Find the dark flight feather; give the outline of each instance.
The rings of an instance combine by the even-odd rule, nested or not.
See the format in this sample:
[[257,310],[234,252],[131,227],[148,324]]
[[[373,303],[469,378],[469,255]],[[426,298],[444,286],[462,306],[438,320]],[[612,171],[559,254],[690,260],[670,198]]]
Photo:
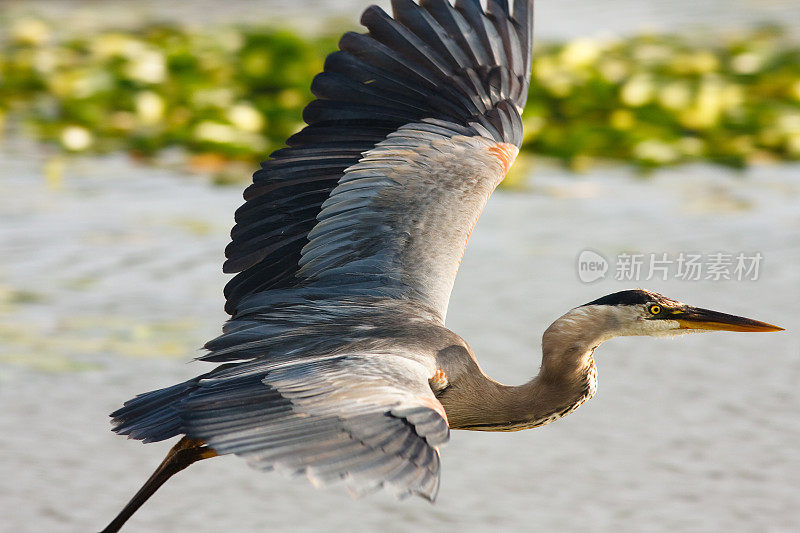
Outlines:
[[[515,2],[514,18],[508,18],[508,2],[491,2],[486,15],[475,0],[457,2],[455,8],[445,0],[423,0],[419,6],[410,0],[394,0],[395,19],[377,7],[367,8],[362,17],[369,34],[345,33],[340,42],[341,50],[328,56],[323,73],[315,79],[312,89],[318,99],[307,106],[303,118],[310,125],[287,141],[288,147],[276,151],[254,176],[254,184],[245,192],[246,204],[238,210],[224,271],[239,272],[226,289],[226,310],[233,315],[241,299],[260,290],[297,286],[300,251],[305,244],[303,237],[287,239],[282,247],[269,244],[269,239],[254,239],[254,234],[271,235],[281,230],[298,210],[308,214],[318,209],[345,173],[367,151],[403,125],[433,118],[461,126],[478,125],[474,132],[517,144],[522,137],[516,130],[509,135],[504,128],[520,129],[508,116],[492,119],[485,115],[506,98],[521,110],[527,95],[530,48],[528,2]],[[314,172],[317,195],[307,196],[293,195],[291,189],[302,189],[308,172]],[[306,215],[293,224],[298,235],[308,234],[316,222]],[[334,142],[353,148],[332,154]]]

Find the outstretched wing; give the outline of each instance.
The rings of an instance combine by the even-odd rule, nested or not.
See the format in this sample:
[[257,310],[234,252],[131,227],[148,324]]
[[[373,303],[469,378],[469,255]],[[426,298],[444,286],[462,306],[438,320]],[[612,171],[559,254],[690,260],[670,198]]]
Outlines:
[[441,405],[427,386],[427,369],[419,362],[393,354],[349,353],[315,361],[289,365],[271,371],[265,376],[260,373],[219,377],[201,381],[201,388],[183,406],[185,431],[194,437],[202,439],[219,453],[234,453],[243,457],[254,467],[305,475],[317,486],[343,481],[355,496],[386,487],[399,496],[417,494],[432,500],[438,491],[440,466],[438,446],[448,440],[449,430]]
[[[441,326],[434,326],[402,301],[376,310],[352,302],[358,312],[342,318],[340,304],[308,303],[287,307],[285,303],[263,310],[259,320],[240,321],[235,329],[208,343],[210,361],[231,362],[185,383],[136,396],[113,414],[115,432],[148,442],[162,440],[183,434],[205,441],[220,454],[233,453],[243,457],[256,468],[305,475],[318,486],[342,480],[355,496],[385,487],[400,495],[417,494],[432,500],[437,494],[440,468],[438,446],[448,439],[449,429],[444,410],[427,384],[436,369],[431,347],[419,348],[420,337],[441,337]],[[418,327],[404,339],[392,334],[396,326],[386,320],[390,317]],[[340,338],[351,339],[347,346],[341,346]],[[304,324],[296,317],[307,317]]]
[[256,173],[237,214],[224,270],[238,273],[226,287],[227,309],[233,315],[222,336],[207,344],[210,353],[200,359],[226,364],[196,379],[137,397],[113,414],[116,432],[147,441],[162,440],[182,433],[205,441],[218,452],[243,455],[257,466],[305,473],[316,482],[345,479],[357,493],[389,484],[400,494],[416,493],[433,499],[439,479],[438,446],[448,438],[446,414],[428,384],[436,372],[436,352],[461,341],[442,326],[450,292],[467,239],[487,199],[513,162],[522,137],[520,114],[526,99],[529,78],[532,0],[515,0],[512,13],[506,0],[488,0],[485,12],[477,0],[420,0],[393,0],[395,19],[373,6],[362,16],[368,35],[346,34],[311,87],[318,98],[303,113],[308,125]]
[[435,309],[443,320],[452,284],[470,232],[490,192],[502,180],[523,138],[520,114],[526,100],[530,68],[532,0],[517,0],[512,13],[506,0],[488,0],[486,12],[477,0],[456,0],[454,7],[446,0],[393,0],[394,19],[377,7],[367,8],[361,19],[369,34],[347,33],[340,42],[340,50],[327,58],[324,72],[315,78],[312,89],[317,98],[303,113],[308,126],[287,141],[288,147],[274,153],[256,174],[245,194],[246,203],[238,210],[224,268],[226,272],[240,272],[226,286],[226,309],[233,315],[252,305],[252,296],[268,290],[311,285],[350,287],[353,293],[415,299]]

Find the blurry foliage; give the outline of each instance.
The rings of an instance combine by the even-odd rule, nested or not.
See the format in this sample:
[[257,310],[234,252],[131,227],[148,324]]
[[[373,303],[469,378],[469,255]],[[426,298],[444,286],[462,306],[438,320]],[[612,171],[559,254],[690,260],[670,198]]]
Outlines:
[[758,160],[800,160],[800,48],[792,44],[777,27],[765,27],[712,46],[694,43],[677,36],[640,36],[614,42],[598,42],[582,39],[567,43],[540,47],[534,55],[532,87],[524,119],[526,128],[525,148],[535,152],[554,156],[579,169],[595,158],[631,161],[644,168],[701,160],[739,167]]
[[214,169],[231,160],[260,161],[300,127],[302,107],[312,98],[309,88],[312,77],[322,69],[326,52],[335,49],[335,37],[307,39],[272,29],[251,28],[244,31],[225,29],[207,33],[194,33],[173,26],[153,25],[128,33],[110,32],[55,41],[45,23],[37,20],[21,20],[9,29],[9,38],[0,43],[0,115],[6,113],[22,120],[39,139],[55,142],[67,152],[105,152],[124,149],[137,156],[149,157],[168,147],[179,147],[199,156],[192,161],[197,165]]
[[[37,138],[55,143],[67,152],[105,152],[124,149],[139,157],[152,157],[169,147],[181,148],[193,166],[223,172],[235,160],[251,165],[282,145],[285,139],[302,127],[301,110],[312,97],[309,88],[313,76],[322,69],[325,55],[335,49],[336,37],[303,38],[277,29],[252,27],[220,29],[199,33],[168,25],[145,26],[135,32],[107,32],[56,39],[50,26],[39,19],[0,23],[0,53],[0,128],[7,115],[22,123]],[[526,131],[523,151],[554,157],[579,171],[599,159],[630,161],[645,169],[699,159],[739,167],[754,161],[800,159],[800,49],[775,28],[762,28],[709,46],[676,36],[640,36],[614,41],[577,40],[565,43],[537,45],[534,55],[533,80],[524,120]]]

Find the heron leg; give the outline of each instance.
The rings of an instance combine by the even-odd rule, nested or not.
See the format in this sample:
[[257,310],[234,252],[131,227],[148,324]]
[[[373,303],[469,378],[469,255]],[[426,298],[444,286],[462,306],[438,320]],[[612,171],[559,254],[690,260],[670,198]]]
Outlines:
[[195,462],[204,459],[214,457],[218,454],[201,440],[183,437],[169,452],[163,461],[141,488],[117,516],[101,533],[114,533],[120,530],[126,521],[171,477]]

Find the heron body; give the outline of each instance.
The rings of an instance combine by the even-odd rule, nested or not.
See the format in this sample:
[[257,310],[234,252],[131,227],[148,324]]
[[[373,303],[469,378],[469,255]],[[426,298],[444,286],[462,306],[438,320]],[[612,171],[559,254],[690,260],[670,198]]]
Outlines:
[[665,335],[713,329],[776,331],[780,327],[688,306],[644,290],[622,291],[568,311],[544,332],[539,375],[521,386],[504,386],[485,375],[465,340],[444,326],[449,297],[468,238],[489,196],[508,171],[522,142],[521,113],[527,97],[530,74],[533,0],[489,0],[485,11],[478,0],[420,0],[393,0],[393,18],[374,5],[361,16],[368,34],[347,33],[311,86],[317,99],[303,111],[307,125],[257,170],[237,214],[223,270],[237,274],[225,287],[226,309],[232,316],[199,360],[218,364],[212,370],[186,382],[137,396],[112,414],[115,432],[147,443],[183,436],[156,472],[105,531],[115,531],[173,474],[198,460],[225,454],[240,455],[256,468],[305,475],[317,486],[342,481],[355,496],[386,488],[400,496],[416,494],[433,501],[440,483],[439,447],[449,439],[449,430],[512,431],[537,427],[567,415],[592,397],[598,385],[593,353],[602,342],[621,335]]

